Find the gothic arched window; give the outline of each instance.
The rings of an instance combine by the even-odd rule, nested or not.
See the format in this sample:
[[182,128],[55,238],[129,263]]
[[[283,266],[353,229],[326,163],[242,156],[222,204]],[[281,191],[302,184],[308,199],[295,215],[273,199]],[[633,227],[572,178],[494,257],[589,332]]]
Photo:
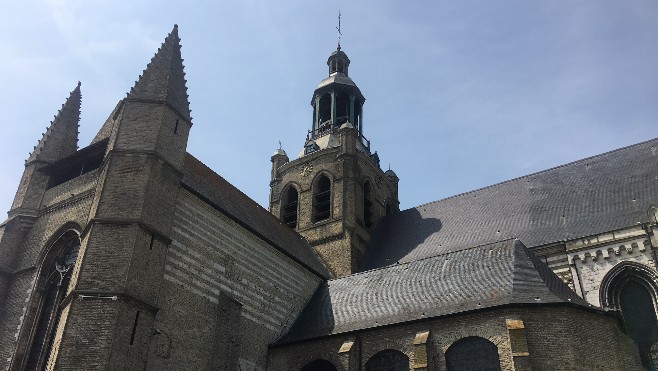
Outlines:
[[363,218],[364,224],[366,228],[371,228],[373,224],[372,219],[373,212],[372,211],[372,201],[370,181],[366,181],[363,186]]
[[291,186],[284,192],[282,199],[281,216],[282,221],[286,224],[293,229],[297,227],[298,211],[298,193],[295,187]]
[[31,333],[30,344],[26,359],[24,370],[40,370],[44,368],[48,359],[60,315],[60,306],[68,290],[73,267],[77,259],[80,246],[80,241],[77,233],[70,231],[60,237],[53,245],[51,254],[47,255],[43,262],[37,284],[34,301],[36,299],[34,323]]
[[409,371],[409,358],[403,353],[397,350],[387,349],[377,353],[370,358],[365,365],[365,371]]
[[632,262],[623,262],[614,267],[601,281],[601,303],[603,307],[613,308],[621,311],[624,325],[627,334],[637,345],[643,365],[650,370],[658,370],[658,320],[656,314],[656,289],[655,284],[657,277],[651,268]]
[[483,338],[474,336],[461,339],[451,345],[446,352],[445,357],[448,371],[501,371],[498,349],[496,345],[489,341]]
[[334,371],[338,370],[336,368],[331,362],[324,360],[319,359],[311,362],[307,364],[303,367],[301,371]]
[[331,210],[331,182],[326,175],[321,174],[315,183],[313,191],[313,222],[325,220],[330,218]]

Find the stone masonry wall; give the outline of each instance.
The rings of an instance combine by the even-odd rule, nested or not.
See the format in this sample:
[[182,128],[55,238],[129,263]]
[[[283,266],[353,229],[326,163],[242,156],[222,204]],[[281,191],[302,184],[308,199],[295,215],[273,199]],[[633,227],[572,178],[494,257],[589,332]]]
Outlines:
[[168,369],[204,370],[219,367],[223,361],[216,354],[222,354],[226,359],[235,358],[241,370],[265,370],[267,346],[288,329],[317,287],[321,280],[265,242],[254,236],[232,220],[184,189],[180,189],[173,227],[173,241],[169,248],[165,269],[161,300],[162,306],[156,317],[153,331],[157,334],[152,341],[147,369],[153,370]]

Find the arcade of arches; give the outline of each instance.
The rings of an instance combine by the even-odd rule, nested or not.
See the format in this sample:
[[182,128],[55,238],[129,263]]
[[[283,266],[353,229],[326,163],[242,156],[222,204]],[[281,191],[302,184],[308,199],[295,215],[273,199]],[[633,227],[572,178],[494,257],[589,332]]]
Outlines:
[[[445,353],[445,358],[447,367],[447,371],[500,371],[501,369],[497,346],[488,340],[480,337],[471,336],[466,338],[461,339],[452,344]],[[391,349],[387,349],[379,352],[368,359],[364,367],[364,371],[408,371],[410,368],[410,361],[408,356],[398,350]],[[305,365],[300,371],[337,371],[336,366],[327,360],[317,359]]]

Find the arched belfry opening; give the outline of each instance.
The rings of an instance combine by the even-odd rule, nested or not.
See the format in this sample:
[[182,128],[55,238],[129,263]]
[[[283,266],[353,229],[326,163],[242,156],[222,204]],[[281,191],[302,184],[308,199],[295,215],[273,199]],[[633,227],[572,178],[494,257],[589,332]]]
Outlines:
[[313,223],[329,219],[331,212],[331,181],[325,174],[321,174],[316,181],[313,188]]
[[600,290],[601,294],[601,303],[604,308],[612,308],[620,311],[622,316],[624,328],[629,337],[637,344],[641,359],[644,366],[647,370],[654,371],[658,370],[658,287],[658,277],[650,268],[638,263],[630,262],[623,262],[614,267],[603,279]]
[[53,244],[42,263],[31,303],[31,316],[33,323],[29,337],[29,345],[27,349],[27,354],[23,370],[40,370],[45,368],[53,343],[61,312],[61,305],[69,288],[70,280],[80,247],[80,240],[77,232],[70,230],[60,236]]
[[294,229],[297,227],[298,221],[298,207],[299,195],[297,189],[293,186],[289,186],[284,192],[282,199],[281,216],[281,220],[290,227]]
[[348,93],[342,92],[337,92],[336,97],[336,114],[335,125],[339,127],[343,124],[347,122],[353,120],[350,120],[350,97]]
[[315,137],[324,135],[324,134],[328,133],[331,128],[332,118],[332,93],[324,93],[317,101],[317,105],[316,109],[317,113],[317,120]]

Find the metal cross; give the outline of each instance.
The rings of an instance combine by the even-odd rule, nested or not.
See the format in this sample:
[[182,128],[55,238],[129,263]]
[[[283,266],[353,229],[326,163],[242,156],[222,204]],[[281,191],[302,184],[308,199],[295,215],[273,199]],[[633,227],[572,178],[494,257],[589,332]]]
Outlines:
[[338,48],[340,48],[340,42],[342,34],[341,31],[341,14],[339,10],[338,19],[338,27],[336,27],[336,28],[338,32]]

